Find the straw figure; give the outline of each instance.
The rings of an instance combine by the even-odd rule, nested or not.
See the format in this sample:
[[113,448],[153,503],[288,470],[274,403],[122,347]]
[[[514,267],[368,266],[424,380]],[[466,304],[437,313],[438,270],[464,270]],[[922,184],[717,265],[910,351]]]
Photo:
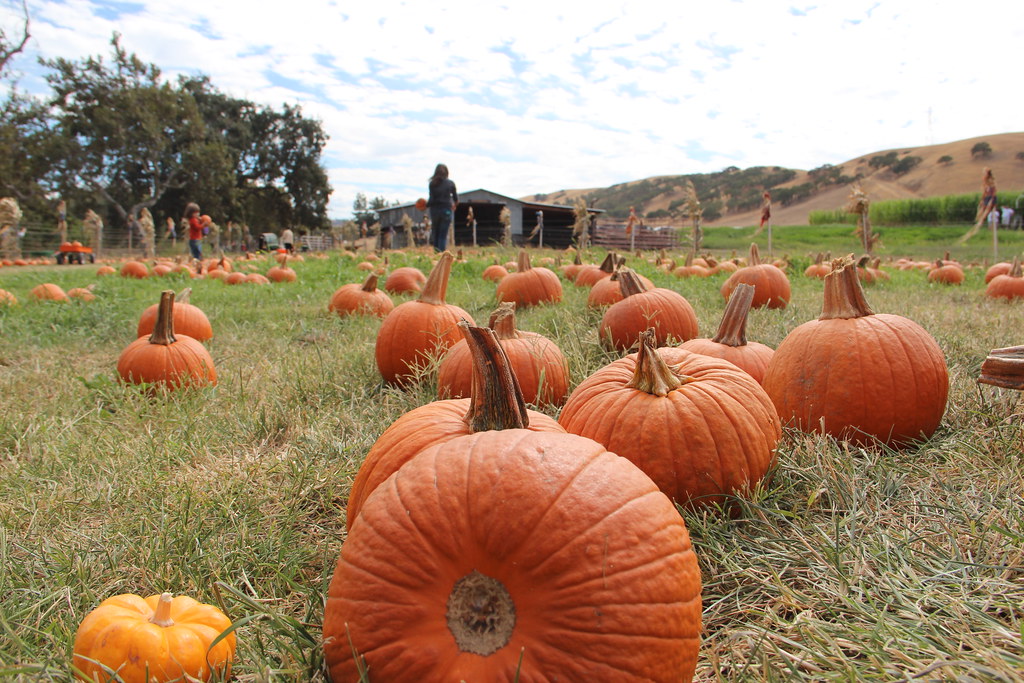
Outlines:
[[873,247],[879,240],[879,236],[871,231],[869,215],[870,199],[858,183],[852,186],[845,212],[848,213],[857,214],[857,228],[854,234],[861,239],[863,249],[867,254],[871,254]]
[[6,259],[15,259],[21,257],[17,236],[17,227],[23,215],[17,200],[10,197],[0,198],[0,254]]
[[148,259],[156,258],[156,239],[155,224],[151,213],[145,206],[140,212],[138,220],[139,228],[143,238],[143,249],[144,257]]
[[688,216],[692,223],[691,242],[691,252],[695,258],[701,247],[703,235],[701,224],[703,209],[694,185],[689,178],[686,182],[685,203]]
[[98,256],[102,245],[103,222],[99,215],[90,208],[86,213],[83,222],[83,226],[84,232],[95,255]]
[[499,221],[502,226],[502,246],[507,248],[511,246],[511,213],[507,206],[501,209],[499,216]]
[[576,245],[578,250],[583,250],[588,248],[590,240],[590,230],[591,218],[590,213],[583,198],[579,197],[576,201],[574,208],[574,213],[575,217],[573,233],[576,240]]
[[993,173],[991,169],[986,167],[983,171],[982,188],[982,194],[978,205],[975,222],[971,229],[964,235],[960,238],[959,243],[964,244],[972,237],[977,234],[991,212],[996,209],[997,197],[997,189]]

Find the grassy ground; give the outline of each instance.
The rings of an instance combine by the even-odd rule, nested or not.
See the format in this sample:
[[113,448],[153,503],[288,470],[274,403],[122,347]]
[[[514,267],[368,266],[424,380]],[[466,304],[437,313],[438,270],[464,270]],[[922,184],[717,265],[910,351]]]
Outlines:
[[[372,359],[377,320],[336,318],[325,310],[330,293],[341,284],[362,280],[354,261],[337,257],[298,264],[299,281],[288,285],[228,287],[217,281],[194,281],[192,302],[207,311],[216,332],[208,346],[217,366],[220,386],[152,399],[114,381],[119,352],[133,340],[138,314],[168,286],[180,290],[185,281],[95,278],[95,267],[2,268],[0,287],[16,293],[23,305],[0,311],[0,680],[70,680],[71,645],[79,621],[102,599],[121,592],[148,594],[168,590],[219,604],[241,625],[235,675],[241,680],[323,680],[319,632],[324,597],[344,536],[344,509],[352,477],[373,441],[397,416],[433,398],[431,385],[404,392],[382,386]],[[975,384],[981,362],[991,348],[1024,343],[1024,306],[985,300],[981,270],[972,270],[962,288],[929,287],[922,272],[893,272],[893,280],[867,292],[875,310],[911,316],[933,334],[946,354],[951,376],[950,404],[940,432],[924,447],[903,452],[870,452],[792,432],[783,440],[773,481],[731,517],[683,511],[697,548],[704,577],[704,638],[697,678],[703,681],[1024,680],[1024,406],[1019,395]],[[596,346],[597,313],[585,310],[585,291],[569,286],[563,304],[519,313],[519,326],[554,338],[569,358],[573,384],[613,358]],[[820,310],[821,285],[797,274],[791,272],[794,294],[789,309],[753,312],[748,336],[773,346]],[[633,264],[659,284],[681,291],[696,308],[702,334],[712,335],[724,305],[718,292],[723,277],[680,282],[633,258]],[[478,277],[490,260],[455,265],[448,298],[483,322],[494,304],[494,287]],[[97,282],[97,301],[67,305],[28,303],[28,289],[45,280],[69,287]],[[412,255],[399,264],[429,268],[426,258]]]

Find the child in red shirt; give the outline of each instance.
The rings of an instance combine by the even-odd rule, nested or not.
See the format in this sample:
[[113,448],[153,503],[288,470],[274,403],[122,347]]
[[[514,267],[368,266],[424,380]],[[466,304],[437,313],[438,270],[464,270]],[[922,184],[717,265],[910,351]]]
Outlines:
[[202,259],[202,254],[201,242],[203,235],[203,224],[200,218],[200,207],[195,203],[190,203],[186,206],[184,217],[188,223],[189,229],[188,241],[190,254],[195,259]]

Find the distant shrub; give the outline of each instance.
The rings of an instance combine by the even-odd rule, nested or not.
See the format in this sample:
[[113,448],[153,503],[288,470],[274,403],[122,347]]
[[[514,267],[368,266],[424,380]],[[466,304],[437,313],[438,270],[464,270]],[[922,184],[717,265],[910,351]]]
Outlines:
[[1015,156],[1016,159],[1020,161],[1024,161],[1024,151],[1019,151]]
[[872,156],[868,163],[871,168],[879,169],[883,168],[890,167],[899,161],[899,155],[896,151],[883,155]]
[[905,156],[904,158],[893,164],[890,168],[897,176],[903,175],[911,170],[916,166],[921,163],[922,159],[921,157],[913,156]]
[[993,151],[989,143],[983,141],[975,144],[971,149],[972,158],[978,157],[985,158],[989,157]]
[[942,164],[948,164],[953,161],[953,157],[949,155],[944,155],[938,159],[937,163]]

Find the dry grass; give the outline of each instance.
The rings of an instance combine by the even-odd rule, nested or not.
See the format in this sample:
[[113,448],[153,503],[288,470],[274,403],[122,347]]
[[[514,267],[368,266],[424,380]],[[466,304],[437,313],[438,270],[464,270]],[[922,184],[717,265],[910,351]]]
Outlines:
[[[113,380],[117,355],[132,340],[137,316],[168,282],[100,279],[93,304],[27,305],[0,312],[0,679],[69,681],[73,633],[86,612],[112,593],[173,591],[221,604],[239,624],[238,680],[324,680],[319,634],[324,595],[344,536],[344,508],[353,475],[377,435],[403,412],[434,398],[431,384],[406,393],[382,386],[372,360],[376,320],[338,319],[325,311],[335,287],[362,279],[351,260],[337,258],[296,264],[298,283],[260,287],[227,287],[216,281],[196,281],[192,299],[213,321],[216,336],[209,344],[220,378],[219,387],[152,399]],[[867,451],[793,433],[784,440],[773,480],[732,514],[685,512],[704,572],[705,637],[698,672],[700,681],[1024,680],[1024,405],[1016,394],[974,384],[987,350],[1022,342],[1024,306],[983,301],[980,272],[974,271],[960,289],[929,287],[919,272],[902,273],[867,294],[875,310],[903,314],[920,322],[938,339],[950,365],[952,385],[948,413],[936,438],[919,449],[902,452]],[[613,358],[595,343],[599,313],[585,309],[585,291],[567,285],[563,304],[518,313],[520,326],[555,338],[568,357],[574,383]],[[794,300],[786,311],[756,311],[747,327],[750,338],[773,345],[820,310],[820,284],[793,273]],[[631,259],[642,273],[686,295],[696,309],[703,334],[715,329],[722,309],[718,279],[677,281]],[[493,287],[478,277],[491,258],[455,266],[448,298],[482,321],[493,306]],[[0,286],[23,296],[44,278],[67,287],[94,282],[93,268],[0,269]],[[410,254],[400,265],[428,266],[425,258]]]

